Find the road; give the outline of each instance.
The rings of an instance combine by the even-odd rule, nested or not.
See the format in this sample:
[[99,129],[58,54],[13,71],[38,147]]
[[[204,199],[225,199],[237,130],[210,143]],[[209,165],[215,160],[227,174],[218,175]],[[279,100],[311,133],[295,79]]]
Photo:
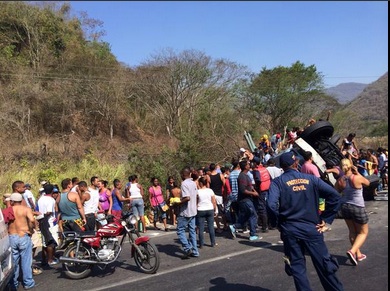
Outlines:
[[[181,260],[181,254],[180,245],[175,231],[166,232],[149,230],[147,233],[158,248],[161,256],[161,263],[159,271],[153,275],[144,274],[138,270],[132,258],[126,244],[118,261],[104,270],[95,267],[91,276],[81,280],[73,280],[66,278],[62,271],[61,265],[46,268],[42,274],[34,277],[40,291],[49,290],[173,290],[250,290],[276,290],[291,291],[295,290],[292,278],[287,276],[284,271],[284,264],[282,260],[283,246],[279,241],[279,232],[274,230],[262,235],[263,239],[256,242],[249,242],[247,234],[238,234],[237,239],[233,240],[229,232],[217,234],[217,246],[213,248],[208,245],[209,241],[208,234],[205,234],[206,244],[200,251],[200,257]],[[352,266],[346,255],[346,251],[350,248],[348,238],[348,231],[344,221],[337,218],[332,225],[332,230],[325,233],[325,237],[330,253],[336,257],[340,265],[338,275],[344,286],[344,290],[388,290],[388,200],[384,201],[366,201],[366,207],[369,214],[369,237],[361,250],[368,256],[365,261],[360,262],[358,266]],[[308,274],[313,290],[323,290],[309,257],[307,257]]]

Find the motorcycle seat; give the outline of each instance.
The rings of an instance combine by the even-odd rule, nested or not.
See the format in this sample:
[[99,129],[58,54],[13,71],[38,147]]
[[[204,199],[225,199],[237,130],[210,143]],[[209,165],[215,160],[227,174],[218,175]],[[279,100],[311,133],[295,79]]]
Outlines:
[[96,231],[86,231],[82,232],[80,232],[79,231],[78,236],[84,238],[95,237],[96,235]]

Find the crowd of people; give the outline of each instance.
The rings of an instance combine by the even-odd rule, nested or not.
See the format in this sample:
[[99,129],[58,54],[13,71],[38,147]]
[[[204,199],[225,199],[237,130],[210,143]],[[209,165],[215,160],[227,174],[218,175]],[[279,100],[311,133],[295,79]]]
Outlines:
[[[328,230],[337,213],[341,213],[349,230],[349,239],[351,246],[346,253],[353,266],[367,258],[361,249],[368,235],[368,217],[365,209],[362,188],[370,183],[365,177],[371,173],[382,176],[382,188],[387,187],[387,150],[379,148],[376,154],[372,149],[359,150],[353,140],[353,133],[344,140],[340,149],[345,157],[337,168],[331,171],[338,182],[333,188],[321,180],[317,168],[312,162],[312,152],[304,152],[305,161],[302,167],[298,167],[299,159],[288,149],[298,135],[286,131],[288,141],[284,143],[280,133],[273,134],[270,141],[267,135],[263,135],[256,150],[252,151],[241,148],[238,155],[232,159],[230,164],[222,166],[214,162],[199,168],[187,167],[180,171],[181,183],[170,175],[164,184],[156,177],[151,177],[149,186],[145,189],[135,174],[129,176],[126,185],[119,179],[114,179],[111,183],[96,176],[91,177],[89,183],[76,177],[62,180],[60,185],[42,181],[39,195],[33,195],[31,185],[22,181],[15,181],[12,185],[13,194],[3,195],[3,214],[7,219],[13,258],[16,266],[12,287],[17,290],[20,268],[23,275],[22,285],[25,289],[34,288],[33,276],[42,272],[33,261],[37,247],[42,246],[41,265],[52,266],[59,263],[55,255],[63,231],[93,231],[101,227],[99,214],[112,215],[120,220],[123,211],[131,210],[139,220],[136,226],[139,231],[145,233],[151,228],[159,231],[158,222],[163,224],[163,232],[175,229],[183,251],[182,260],[200,256],[202,248],[206,245],[213,247],[218,245],[216,233],[235,239],[238,231],[248,234],[248,241],[262,240],[260,234],[279,229],[285,250],[286,273],[293,276],[297,290],[310,289],[303,258],[305,249],[309,252],[325,290],[342,290],[342,285],[335,274],[337,263],[327,250],[322,233]],[[274,156],[280,152],[280,165],[276,166]],[[326,272],[329,268],[335,271],[330,274]],[[209,233],[209,240],[204,236]],[[323,260],[329,263],[323,265]]]

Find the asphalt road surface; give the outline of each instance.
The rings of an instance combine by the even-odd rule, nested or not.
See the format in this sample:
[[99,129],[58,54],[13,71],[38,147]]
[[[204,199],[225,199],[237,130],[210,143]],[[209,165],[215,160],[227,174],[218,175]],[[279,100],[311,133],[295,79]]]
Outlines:
[[[45,268],[43,273],[34,277],[37,284],[37,290],[150,290],[215,290],[227,291],[232,290],[276,290],[291,291],[295,290],[292,277],[287,276],[284,271],[283,250],[278,231],[274,230],[264,234],[259,234],[264,238],[256,242],[250,242],[247,234],[239,234],[234,241],[228,231],[217,235],[217,246],[210,247],[208,234],[205,234],[206,245],[200,251],[200,258],[181,259],[182,252],[175,230],[169,232],[149,230],[147,234],[156,245],[159,250],[161,258],[160,268],[156,274],[150,275],[142,273],[136,266],[134,260],[130,255],[130,248],[126,242],[118,261],[103,270],[94,267],[92,275],[84,279],[78,280],[69,279],[63,274],[61,264]],[[388,290],[388,200],[383,200],[377,201],[366,201],[366,207],[369,214],[369,235],[361,251],[368,257],[357,266],[352,266],[346,255],[346,251],[350,248],[347,227],[343,219],[336,219],[332,225],[331,230],[325,233],[325,239],[330,253],[338,259],[340,267],[337,273],[344,286],[344,290]],[[309,256],[307,258],[308,276],[313,290],[323,290]],[[380,196],[387,199],[387,192]]]

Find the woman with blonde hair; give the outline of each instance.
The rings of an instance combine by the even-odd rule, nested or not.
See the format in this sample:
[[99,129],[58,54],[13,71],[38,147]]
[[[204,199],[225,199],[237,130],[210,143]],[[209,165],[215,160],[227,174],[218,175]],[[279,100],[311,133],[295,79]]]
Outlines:
[[341,212],[349,230],[349,239],[352,246],[350,250],[347,251],[347,255],[351,263],[356,266],[361,261],[366,260],[366,255],[362,254],[360,249],[367,237],[368,233],[368,216],[365,207],[363,195],[363,186],[369,186],[370,182],[360,174],[350,159],[343,158],[340,163],[341,168],[345,174],[337,180],[337,182],[335,186],[338,191],[343,193],[341,200]]

